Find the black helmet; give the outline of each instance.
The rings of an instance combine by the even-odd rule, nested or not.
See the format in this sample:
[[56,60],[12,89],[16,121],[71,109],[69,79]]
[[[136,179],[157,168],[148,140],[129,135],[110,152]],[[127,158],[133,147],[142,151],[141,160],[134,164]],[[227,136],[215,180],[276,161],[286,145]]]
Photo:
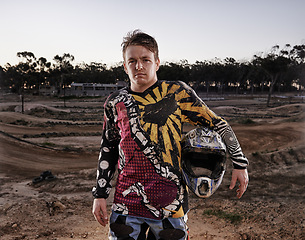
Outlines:
[[205,198],[209,197],[217,190],[221,183],[225,172],[226,151],[226,147],[219,134],[214,131],[203,127],[196,128],[187,133],[182,140],[182,168],[183,178],[186,184],[198,197]]

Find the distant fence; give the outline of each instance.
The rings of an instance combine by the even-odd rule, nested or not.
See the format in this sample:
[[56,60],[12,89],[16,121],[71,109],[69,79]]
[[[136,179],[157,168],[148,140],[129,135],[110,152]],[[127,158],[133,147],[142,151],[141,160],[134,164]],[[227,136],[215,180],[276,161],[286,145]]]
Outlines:
[[[65,93],[64,94],[66,96],[107,96],[112,93],[126,86],[127,85],[123,82],[119,82],[118,84],[108,84],[88,83],[72,83],[70,87],[64,89]],[[61,94],[63,94],[64,93],[62,91]]]

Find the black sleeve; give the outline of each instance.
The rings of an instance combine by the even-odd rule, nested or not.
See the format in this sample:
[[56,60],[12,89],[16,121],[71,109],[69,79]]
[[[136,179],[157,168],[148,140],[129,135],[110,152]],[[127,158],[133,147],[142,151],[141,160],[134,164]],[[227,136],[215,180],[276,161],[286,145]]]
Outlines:
[[108,198],[110,191],[112,187],[110,183],[111,179],[112,179],[115,172],[115,168],[118,161],[119,152],[118,151],[118,145],[120,140],[120,136],[115,121],[115,108],[112,104],[108,97],[108,99],[105,104],[103,130],[100,151],[98,160],[97,175],[97,179],[96,186],[92,189],[92,193],[95,198]]

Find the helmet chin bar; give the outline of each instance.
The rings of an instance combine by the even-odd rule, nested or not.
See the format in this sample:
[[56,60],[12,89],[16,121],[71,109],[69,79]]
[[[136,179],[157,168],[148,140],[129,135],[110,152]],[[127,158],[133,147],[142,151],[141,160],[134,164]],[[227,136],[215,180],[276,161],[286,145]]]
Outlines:
[[217,190],[221,183],[225,172],[226,148],[220,136],[215,132],[206,128],[196,128],[186,134],[186,135],[182,142],[182,174],[184,181],[190,190],[197,196],[201,198],[208,198]]
[[196,178],[197,183],[197,187],[195,191],[196,196],[203,198],[207,198],[211,196],[218,188],[222,182],[223,174],[219,179],[215,180],[212,179],[207,177],[201,177],[197,179]]
[[195,191],[195,194],[200,197],[208,197],[212,195],[211,189],[212,191],[213,187],[210,180],[206,178],[198,178],[200,179],[196,179],[198,183],[197,182],[197,187]]
[[183,171],[183,177],[185,181],[188,186],[194,193],[197,197],[203,198],[207,198],[211,196],[217,190],[221,183],[223,178],[223,175],[221,175],[219,179],[215,180],[208,177],[206,177],[192,178],[187,175],[185,171]]

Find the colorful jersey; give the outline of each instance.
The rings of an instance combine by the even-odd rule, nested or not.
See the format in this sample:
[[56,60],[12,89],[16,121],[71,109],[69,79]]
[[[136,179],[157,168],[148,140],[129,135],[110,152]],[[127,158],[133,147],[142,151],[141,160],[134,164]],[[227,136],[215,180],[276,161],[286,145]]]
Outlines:
[[111,188],[110,181],[114,175],[116,164],[118,164],[118,176],[116,184],[113,207],[114,211],[122,214],[155,219],[162,219],[166,217],[182,217],[188,210],[188,194],[185,185],[182,181],[181,172],[181,144],[183,123],[205,126],[213,129],[221,135],[226,145],[232,161],[235,168],[247,168],[248,160],[243,154],[239,144],[231,128],[226,121],[210,110],[189,86],[182,82],[159,81],[142,93],[133,92],[128,88],[122,89],[110,95],[105,104],[104,123],[97,175],[97,184],[93,191],[94,198],[108,198]]

